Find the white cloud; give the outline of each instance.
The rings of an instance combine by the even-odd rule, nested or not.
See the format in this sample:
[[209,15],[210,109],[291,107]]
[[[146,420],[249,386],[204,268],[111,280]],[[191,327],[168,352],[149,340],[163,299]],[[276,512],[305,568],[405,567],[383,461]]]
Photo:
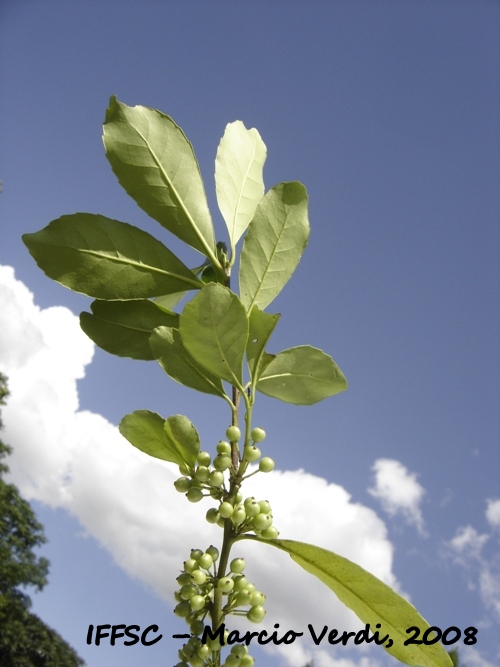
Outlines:
[[459,653],[460,657],[464,664],[468,667],[497,667],[480,655],[479,651],[471,646],[464,646],[459,648]]
[[486,517],[490,525],[494,528],[500,529],[500,499],[491,499],[487,501]]
[[[132,448],[103,416],[79,409],[76,380],[83,378],[93,355],[93,345],[81,331],[76,317],[63,307],[41,309],[34,304],[32,295],[8,267],[0,267],[0,370],[8,376],[11,395],[3,413],[5,440],[15,447],[9,462],[12,478],[26,496],[65,509],[75,515],[88,532],[103,544],[127,573],[145,582],[171,602],[176,576],[191,547],[220,543],[220,531],[204,521],[205,508],[186,502],[172,487],[179,474],[175,466],[151,458]],[[271,496],[276,523],[282,536],[313,543],[349,557],[393,587],[399,587],[392,570],[393,549],[384,524],[374,511],[353,501],[343,487],[301,471],[276,471],[271,476],[257,475],[248,481],[248,494],[263,498]],[[248,577],[268,595],[267,609],[268,629],[278,622],[283,629],[307,630],[307,623],[350,631],[362,626],[320,582],[302,570],[284,553],[262,545],[241,543],[237,551],[249,556]],[[312,655],[318,667],[378,667],[364,646],[350,654],[344,646],[339,654],[296,642],[280,654],[290,665],[299,667]],[[418,524],[419,486],[397,461],[384,499],[394,507],[403,507]],[[396,490],[395,484],[410,479],[411,493]]]
[[485,534],[480,534],[471,526],[466,526],[458,529],[455,535],[450,542],[450,545],[456,556],[456,559],[463,561],[464,559],[468,560],[472,559],[476,560],[480,559],[482,550],[484,545],[488,540],[489,536]]
[[378,459],[373,466],[375,477],[375,486],[368,490],[370,494],[379,499],[384,510],[391,515],[402,514],[408,523],[415,525],[420,533],[424,535],[424,524],[420,506],[425,490],[418,482],[416,474],[410,473],[404,465],[394,459]]

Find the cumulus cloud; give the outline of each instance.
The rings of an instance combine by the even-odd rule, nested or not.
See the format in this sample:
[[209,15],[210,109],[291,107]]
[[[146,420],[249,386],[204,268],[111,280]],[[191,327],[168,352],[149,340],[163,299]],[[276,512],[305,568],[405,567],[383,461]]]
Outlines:
[[488,521],[492,528],[500,529],[500,499],[496,499],[492,500],[491,499],[487,501],[486,517]]
[[373,464],[373,468],[375,478],[373,487],[368,490],[370,494],[377,498],[381,503],[384,510],[392,516],[402,514],[407,522],[416,526],[420,533],[424,535],[424,522],[420,508],[420,504],[425,493],[424,489],[417,480],[416,474],[412,473],[400,462],[392,459],[379,459]]
[[[111,552],[116,562],[133,577],[140,578],[171,603],[178,566],[187,558],[186,547],[220,543],[220,531],[206,522],[199,505],[183,502],[172,485],[179,474],[175,466],[149,457],[130,446],[111,423],[101,415],[80,409],[76,381],[82,378],[93,356],[94,346],[81,331],[76,317],[64,307],[39,309],[28,289],[17,280],[11,267],[0,267],[0,370],[8,376],[11,395],[3,413],[5,440],[15,447],[10,462],[12,478],[26,496],[72,512],[90,534]],[[313,543],[352,559],[390,585],[399,588],[392,570],[393,549],[384,524],[373,510],[352,501],[346,489],[300,470],[274,472],[272,477],[256,475],[248,483],[248,493],[263,499],[272,493],[274,517],[282,536]],[[355,631],[362,626],[315,578],[300,569],[286,554],[261,545],[240,542],[242,555],[249,556],[248,577],[268,594],[267,613],[268,629],[278,622],[282,628],[304,631],[308,623]],[[413,521],[419,523],[418,503],[421,496],[414,491],[421,488],[399,463],[381,461],[376,493],[391,507],[403,507]],[[364,646],[351,657],[343,646],[340,655],[296,643],[281,654],[294,667],[300,667],[313,656],[319,667],[379,667],[372,659]],[[397,490],[404,480],[409,480],[411,491]]]

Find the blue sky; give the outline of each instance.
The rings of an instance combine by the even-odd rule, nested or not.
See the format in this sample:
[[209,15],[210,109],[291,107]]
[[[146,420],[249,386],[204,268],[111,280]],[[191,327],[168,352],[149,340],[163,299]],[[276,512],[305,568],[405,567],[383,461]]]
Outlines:
[[[228,415],[209,397],[195,395],[170,381],[156,365],[113,358],[89,345],[73,317],[88,306],[88,299],[65,290],[42,275],[21,242],[21,233],[36,231],[63,214],[86,210],[135,224],[152,233],[163,233],[121,189],[104,156],[100,130],[109,97],[157,108],[172,116],[193,143],[202,171],[218,238],[226,238],[213,187],[214,155],[227,122],[239,119],[258,129],[269,150],[264,176],[267,189],[280,181],[299,180],[308,188],[311,239],[297,271],[272,307],[283,315],[273,339],[276,350],[308,342],[330,353],[349,379],[349,391],[309,408],[280,404],[263,396],[256,409],[278,471],[260,483],[274,505],[283,536],[317,542],[355,560],[404,591],[433,626],[479,627],[478,644],[461,650],[469,667],[491,667],[499,662],[500,582],[500,431],[499,192],[500,172],[499,3],[480,1],[244,1],[40,2],[5,0],[0,7],[0,178],[3,182],[0,206],[0,370],[9,375],[12,398],[4,412],[5,440],[15,446],[11,476],[35,506],[50,541],[43,553],[53,562],[49,587],[34,598],[34,610],[63,634],[92,667],[173,664],[178,643],[169,637],[183,627],[171,616],[173,579],[188,549],[217,539],[193,508],[171,490],[172,469],[145,460],[115,433],[122,415],[139,408],[189,415],[209,447],[223,435]],[[251,575],[268,594],[268,622],[352,627],[353,619],[286,561],[259,551]],[[258,664],[301,666],[312,656],[317,667],[385,667],[396,663],[383,653],[292,645],[276,656],[257,651]],[[160,624],[165,638],[153,647],[88,647],[84,642],[89,623]],[[183,257],[181,244],[164,236],[163,240]]]

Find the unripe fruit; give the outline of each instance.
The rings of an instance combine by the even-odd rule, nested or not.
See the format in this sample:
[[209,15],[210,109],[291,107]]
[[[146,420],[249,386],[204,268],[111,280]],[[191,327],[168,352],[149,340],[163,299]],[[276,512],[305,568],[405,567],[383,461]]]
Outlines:
[[226,432],[226,436],[230,442],[236,442],[240,440],[241,436],[241,432],[239,428],[234,425],[227,428]]
[[254,499],[253,498],[251,503],[248,503],[245,500],[245,507],[246,515],[251,518],[257,516],[261,511],[259,503]]
[[189,603],[191,607],[194,611],[198,611],[202,610],[205,606],[205,600],[204,596],[198,595],[193,595],[195,596],[191,597]]
[[220,505],[219,510],[220,516],[224,518],[230,518],[233,513],[234,509],[232,505],[229,502],[225,501]]
[[186,476],[191,474],[191,470],[188,465],[183,463],[179,467],[180,474]]
[[276,528],[276,527],[271,525],[270,527],[266,529],[261,532],[261,536],[265,539],[275,539],[279,536],[279,532]]
[[189,478],[185,477],[180,477],[174,482],[174,486],[177,491],[181,493],[186,493],[191,487],[191,481]]
[[261,452],[259,448],[253,445],[249,445],[251,446],[246,446],[244,449],[244,459],[250,462],[253,462],[259,459],[261,455]]
[[191,579],[190,574],[189,574],[185,572],[179,575],[176,579],[177,583],[181,586],[191,583]]
[[251,599],[251,603],[250,603],[252,607],[256,606],[263,605],[266,599],[266,597],[262,592],[258,591],[254,591],[252,594]]
[[215,457],[213,464],[215,469],[221,471],[226,470],[231,467],[232,462],[230,457],[226,455],[220,455],[220,454]]
[[223,577],[218,581],[217,586],[223,593],[227,594],[233,590],[234,586],[234,582],[232,578],[230,577]]
[[187,498],[189,502],[196,503],[202,500],[203,496],[201,489],[193,487],[191,487],[186,494],[186,498]]
[[181,597],[185,600],[188,600],[196,594],[197,594],[197,589],[194,585],[190,584],[186,584],[181,587],[180,592]]
[[198,464],[202,466],[209,466],[211,461],[211,457],[209,452],[204,451],[200,451],[198,454],[197,459]]
[[247,617],[251,622],[258,623],[262,621],[266,613],[265,608],[261,605],[253,606],[247,613]]
[[174,609],[174,614],[181,618],[185,618],[190,614],[191,610],[190,604],[186,601],[179,603]]
[[237,655],[240,659],[244,657],[247,654],[248,650],[246,646],[244,645],[233,645],[231,648],[231,654],[233,654]]
[[269,514],[265,514],[261,513],[256,516],[253,521],[253,525],[256,530],[264,530],[268,528],[272,525],[272,518]]
[[217,561],[217,560],[219,556],[219,551],[215,546],[211,545],[207,548],[206,553],[209,554],[212,558],[213,562]]
[[263,428],[255,427],[251,432],[251,436],[252,440],[256,443],[262,442],[266,437],[266,433]]
[[200,465],[197,469],[195,473],[195,478],[201,482],[207,482],[209,479],[210,475],[210,471],[208,467]]
[[239,525],[245,521],[246,517],[246,513],[244,508],[241,506],[237,506],[231,516],[231,521],[234,526]]
[[[204,623],[200,620],[194,620],[190,625],[190,630],[193,635],[197,636],[202,634],[204,630]],[[199,649],[198,651],[198,656],[199,654]],[[204,657],[202,656],[200,655],[200,657]]]
[[229,442],[221,440],[217,445],[216,449],[218,454],[230,454],[231,452],[231,446]]
[[209,553],[205,553],[200,557],[199,562],[200,567],[206,570],[208,570],[213,564],[213,560]]
[[217,523],[220,517],[220,515],[216,508],[211,508],[207,511],[206,516],[206,521],[212,524],[213,524]]
[[241,575],[242,576],[234,577],[234,586],[236,591],[241,591],[247,588],[248,586],[248,581],[245,576]]
[[[205,644],[199,648],[197,653],[199,658],[204,659],[208,658],[211,652],[210,648]],[[199,632],[194,634],[200,634],[204,631]]]
[[260,501],[259,502],[259,506],[262,513],[269,513],[271,510],[271,506],[268,500],[262,500]]
[[191,579],[192,582],[198,586],[199,586],[203,585],[206,581],[207,580],[207,576],[205,572],[204,572],[200,569],[201,570],[196,570],[190,575]]
[[189,662],[190,662],[191,667],[202,667],[206,664],[204,660],[197,655],[195,655],[191,657]]
[[231,572],[238,574],[242,572],[245,568],[245,560],[242,558],[236,558],[232,560],[230,564],[230,568]]
[[221,487],[224,482],[224,477],[222,472],[218,470],[214,470],[210,475],[209,480],[210,484],[216,487]]
[[194,570],[199,569],[199,565],[198,561],[192,558],[191,558],[184,562],[184,570],[189,573],[193,572]]
[[235,655],[230,653],[226,658],[225,662],[224,663],[224,667],[239,667],[240,663],[240,658]]
[[238,606],[245,606],[250,605],[252,596],[252,593],[247,590],[240,590],[236,595],[235,601]]
[[249,655],[245,655],[241,660],[240,663],[240,667],[253,667],[255,661],[253,657]]
[[259,469],[260,471],[265,473],[270,472],[274,469],[275,465],[274,460],[269,457],[265,457],[260,460],[259,465]]

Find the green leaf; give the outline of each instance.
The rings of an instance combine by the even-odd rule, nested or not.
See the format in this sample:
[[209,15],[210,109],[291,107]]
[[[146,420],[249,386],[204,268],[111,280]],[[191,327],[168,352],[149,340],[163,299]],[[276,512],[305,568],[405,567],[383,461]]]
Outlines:
[[255,128],[247,129],[241,121],[236,121],[228,124],[217,151],[215,170],[216,193],[220,210],[227,226],[233,252],[236,244],[246,229],[253,217],[257,206],[264,194],[263,167],[266,159],[267,149],[258,132]]
[[198,289],[202,283],[169,249],[149,234],[131,225],[94,214],[78,213],[63,216],[36,233],[23,235],[23,240],[40,268],[51,278],[71,289],[95,298],[114,300],[141,299],[185,290]]
[[150,347],[154,356],[168,375],[181,384],[202,392],[225,397],[226,395],[220,378],[212,374],[197,363],[183,345],[179,331],[175,328],[161,326],[153,331],[149,340]]
[[197,430],[188,418],[182,415],[171,416],[166,420],[157,413],[147,410],[138,410],[125,416],[121,421],[119,427],[120,433],[134,446],[150,456],[174,463],[178,465],[185,464],[192,469],[195,465],[197,456],[200,449],[200,440]]
[[249,312],[255,304],[262,309],[269,305],[282,289],[293,273],[307,244],[309,233],[309,226],[307,208],[309,199],[305,188],[300,182],[280,183],[271,189],[262,199],[250,224],[243,245],[240,262],[239,277],[241,301]]
[[255,306],[251,310],[249,317],[249,333],[246,351],[248,365],[253,384],[257,384],[258,379],[263,371],[276,356],[267,354],[264,349],[281,315],[266,313]]
[[141,106],[130,107],[120,102],[113,96],[110,100],[103,129],[103,139],[107,157],[121,185],[145,212],[182,240],[209,258],[217,265],[214,232],[199,167],[192,146],[179,126],[168,116],[157,110]]
[[430,627],[413,606],[384,583],[358,565],[330,551],[305,543],[289,540],[266,540],[253,536],[248,539],[268,544],[288,553],[304,569],[317,577],[336,594],[339,599],[360,618],[363,623],[370,625],[373,632],[379,622],[379,638],[389,635],[393,642],[391,647],[384,645],[388,653],[408,665],[415,667],[452,667],[452,662],[442,645],[438,643],[431,645],[403,645],[410,636],[405,631],[412,626],[418,627],[422,634]]
[[348,386],[343,374],[331,357],[319,349],[308,345],[290,348],[279,353],[266,367],[261,374],[256,389],[265,394],[297,405],[309,405],[345,390]]
[[194,359],[203,367],[218,377],[231,383],[242,386],[242,363],[248,336],[248,321],[245,310],[237,295],[227,288],[217,283],[209,283],[186,305],[180,319],[180,332],[183,344]]
[[84,332],[100,347],[111,354],[141,360],[151,360],[155,359],[149,343],[149,338],[153,330],[159,326],[167,326],[178,327],[179,318],[177,314],[168,312],[151,301],[147,300],[136,300],[132,301],[94,301],[91,305],[92,314],[85,312],[80,313],[80,325]]

